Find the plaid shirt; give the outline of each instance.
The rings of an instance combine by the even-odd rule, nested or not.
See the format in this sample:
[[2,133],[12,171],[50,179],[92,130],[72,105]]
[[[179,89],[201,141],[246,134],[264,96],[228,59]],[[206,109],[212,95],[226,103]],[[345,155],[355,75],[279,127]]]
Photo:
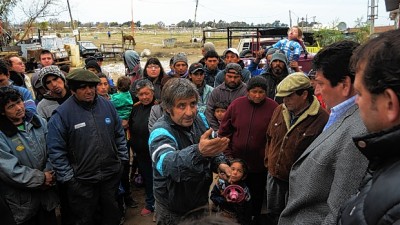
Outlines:
[[301,53],[302,50],[303,52],[303,49],[300,44],[296,41],[294,41],[286,39],[283,39],[279,41],[272,46],[274,48],[276,48],[284,51],[289,62],[293,60],[296,61],[298,61]]

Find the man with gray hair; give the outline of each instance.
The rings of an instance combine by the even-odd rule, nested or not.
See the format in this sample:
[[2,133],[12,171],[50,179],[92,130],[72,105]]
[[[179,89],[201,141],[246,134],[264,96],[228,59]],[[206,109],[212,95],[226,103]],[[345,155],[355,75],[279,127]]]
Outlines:
[[210,139],[212,132],[203,114],[197,112],[198,93],[195,86],[188,79],[182,78],[173,78],[168,81],[163,88],[162,93],[162,106],[164,110],[164,115],[154,125],[148,142],[153,165],[154,187],[154,195],[156,200],[157,220],[157,225],[171,225],[178,224],[189,211],[208,205],[208,194],[213,176],[212,172],[216,172],[217,167],[229,175],[231,171],[223,154],[223,150],[227,148],[229,139],[217,137],[213,139]]
[[224,70],[225,76],[224,83],[214,88],[209,97],[207,102],[206,115],[207,119],[210,123],[210,125],[214,130],[218,130],[219,124],[217,119],[214,115],[215,109],[215,104],[218,102],[226,102],[229,104],[234,100],[239,97],[247,95],[246,84],[242,82],[242,68],[239,64],[235,63],[229,63],[226,67],[225,72]]

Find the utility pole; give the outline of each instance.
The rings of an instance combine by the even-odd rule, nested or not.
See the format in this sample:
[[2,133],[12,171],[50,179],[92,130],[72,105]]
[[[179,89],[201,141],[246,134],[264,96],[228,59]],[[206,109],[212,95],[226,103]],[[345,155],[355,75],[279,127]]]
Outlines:
[[133,21],[133,0],[131,2],[131,12],[132,20],[131,27],[132,33],[132,37],[135,37],[135,23]]
[[70,17],[71,25],[72,30],[76,29],[74,27],[74,23],[72,15],[70,6],[69,1],[70,0],[67,0],[67,4],[69,12]]
[[[73,32],[74,33],[75,28],[73,19],[70,6],[69,1],[70,0],[67,0],[67,4],[70,17],[70,23],[71,23],[70,25]],[[74,35],[75,39],[76,42],[77,40],[77,39],[76,35]],[[79,36],[79,41],[80,39],[80,34]]]
[[373,34],[374,32],[374,22],[378,15],[377,16],[377,11],[378,7],[376,3],[375,4],[375,0],[371,0],[371,5],[369,6],[370,8],[370,14],[368,15],[368,19],[370,22],[370,34]]
[[196,0],[195,14],[194,18],[194,22],[193,29],[192,38],[194,38],[194,36],[196,24],[197,11],[198,5],[198,0]]
[[291,10],[289,10],[289,17],[290,27],[292,27],[292,23]]

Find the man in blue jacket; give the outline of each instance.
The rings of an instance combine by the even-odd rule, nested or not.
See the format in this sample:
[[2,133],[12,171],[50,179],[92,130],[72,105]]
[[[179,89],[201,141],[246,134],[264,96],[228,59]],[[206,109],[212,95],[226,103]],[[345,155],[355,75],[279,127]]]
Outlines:
[[30,111],[25,109],[21,94],[16,90],[11,87],[0,87],[0,190],[1,199],[4,198],[6,206],[0,207],[1,220],[1,224],[13,224],[8,222],[7,211],[11,210],[15,224],[30,224],[53,225],[57,225],[55,209],[58,204],[58,199],[54,190],[55,177],[50,164],[48,163],[48,158],[46,144],[44,140],[47,133],[46,121]]
[[210,186],[212,182],[212,171],[216,172],[217,167],[230,176],[230,169],[222,152],[228,145],[229,139],[217,137],[213,139],[208,138],[212,132],[203,114],[197,111],[198,94],[195,85],[185,78],[171,78],[164,86],[162,92],[162,106],[164,110],[164,115],[154,124],[149,140],[149,146],[151,157],[153,163],[154,185],[154,193],[156,201],[157,221],[157,225],[172,225],[177,224],[182,220],[184,215],[193,210],[208,204],[208,195]]
[[96,93],[96,87],[100,80],[96,75],[89,71],[82,69],[75,69],[66,76],[67,83],[73,95],[55,110],[48,124],[49,133],[47,137],[47,143],[49,150],[49,156],[57,175],[57,180],[66,186],[68,203],[71,210],[71,215],[63,215],[73,219],[73,224],[92,224],[96,222],[104,224],[118,224],[121,217],[117,202],[116,196],[124,162],[128,161],[126,142],[123,128],[117,113],[111,102],[103,98],[98,97]]

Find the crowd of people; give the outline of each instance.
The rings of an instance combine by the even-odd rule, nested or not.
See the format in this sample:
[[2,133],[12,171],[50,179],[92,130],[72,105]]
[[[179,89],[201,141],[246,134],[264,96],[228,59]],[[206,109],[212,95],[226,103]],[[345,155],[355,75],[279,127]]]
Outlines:
[[[174,55],[170,61],[170,71],[166,71],[157,57],[149,57],[142,69],[140,55],[135,50],[126,50],[122,56],[126,72],[115,81],[102,66],[103,59],[100,54],[86,59],[84,68],[61,68],[55,65],[52,53],[45,50],[40,53],[40,66],[30,78],[26,73],[22,57],[11,54],[0,60],[0,208],[2,225],[70,225],[93,224],[116,225],[124,223],[127,208],[137,208],[139,204],[132,192],[132,175],[141,174],[144,186],[144,206],[140,211],[141,216],[152,216],[156,225],[209,224],[273,225],[312,224],[400,224],[400,196],[397,190],[400,171],[400,153],[396,151],[400,126],[400,30],[385,32],[361,45],[349,40],[339,41],[324,47],[313,58],[313,73],[307,74],[298,67],[299,55],[306,50],[301,38],[301,28],[295,27],[288,30],[288,38],[278,42],[269,49],[260,50],[247,68],[235,48],[227,48],[220,57],[211,41],[203,44],[202,49],[203,59],[190,63],[184,52]],[[257,68],[261,60],[267,61],[263,68]]]

